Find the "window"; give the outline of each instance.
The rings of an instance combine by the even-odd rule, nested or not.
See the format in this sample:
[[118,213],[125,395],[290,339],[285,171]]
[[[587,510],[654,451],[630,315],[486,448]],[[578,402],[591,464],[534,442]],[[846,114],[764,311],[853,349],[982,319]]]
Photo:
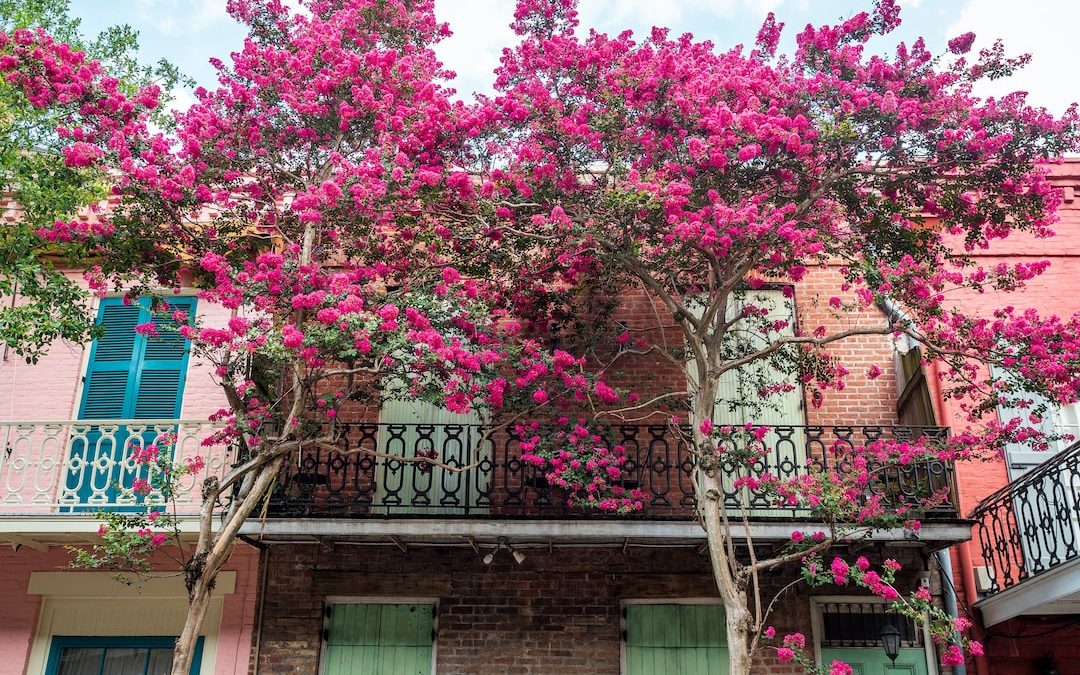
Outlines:
[[[78,415],[81,420],[158,420],[133,433],[127,426],[105,423],[81,428],[73,434],[65,494],[74,503],[103,505],[116,503],[116,485],[130,486],[137,476],[131,448],[153,442],[173,428],[160,423],[179,418],[188,359],[187,342],[176,333],[162,330],[159,337],[149,338],[134,331],[136,325],[154,320],[159,327],[175,326],[171,316],[151,316],[149,299],[126,305],[120,297],[101,300],[98,321],[106,333],[92,343]],[[169,300],[170,307],[194,317],[196,301],[192,296]]]
[[[54,637],[46,669],[46,675],[168,675],[171,669],[175,637]],[[190,673],[198,675],[202,656],[203,641],[201,637],[197,644]]]
[[[748,423],[775,426],[803,425],[804,421],[802,401],[802,388],[796,380],[790,391],[780,392],[763,399],[759,392],[762,386],[781,383],[794,377],[784,360],[786,356],[782,350],[771,357],[754,361],[739,368],[726,371],[721,375],[717,399],[714,404],[713,422],[717,424],[742,425]],[[786,298],[782,289],[741,290],[733,294],[725,318],[730,321],[737,313],[750,306],[767,310],[766,320],[785,324],[775,330],[765,326],[761,319],[744,319],[735,324],[726,335],[723,347],[727,360],[733,360],[751,354],[766,347],[776,338],[795,335],[795,312],[794,299]],[[704,309],[703,303],[691,301],[688,309],[700,318]]]
[[624,672],[628,675],[665,675],[669,673],[684,675],[726,675],[728,668],[724,607],[720,604],[634,604],[624,605]]
[[[1049,435],[1072,436],[1072,440],[1065,438],[1051,441],[1047,451],[1033,451],[1030,446],[1021,443],[1009,444],[1006,448],[1006,459],[1010,480],[1015,480],[1043,462],[1053,455],[1080,440],[1080,403],[1064,406],[1057,406],[1039,394],[1029,393],[1023,396],[1032,403],[1028,409],[1021,409],[998,406],[997,411],[1000,420],[1004,425],[1014,418],[1022,418],[1021,423],[1025,426],[1034,426],[1028,419],[1035,408],[1044,407],[1047,412],[1044,416],[1040,430]],[[991,367],[991,377],[996,380],[1008,379],[1008,373],[998,368]]]
[[326,605],[323,675],[431,675],[433,668],[433,652],[435,632],[435,605],[424,603],[390,604],[375,603],[339,603]]

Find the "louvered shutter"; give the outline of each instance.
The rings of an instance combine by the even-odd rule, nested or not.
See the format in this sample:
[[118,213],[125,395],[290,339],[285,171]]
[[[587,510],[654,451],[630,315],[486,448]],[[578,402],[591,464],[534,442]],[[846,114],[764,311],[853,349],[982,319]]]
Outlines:
[[[170,315],[154,317],[162,335],[149,339],[134,332],[135,325],[150,321],[149,301],[145,298],[136,304],[126,305],[121,298],[106,298],[100,302],[99,321],[106,334],[93,342],[80,411],[80,419],[155,418],[177,418],[179,414],[188,353],[186,341],[177,334],[160,329],[175,324]],[[170,300],[170,307],[184,311],[191,317],[195,313],[196,299],[187,297]]]
[[722,605],[662,604],[631,604],[625,608],[625,669],[626,675],[660,675],[670,673],[682,675],[724,675],[729,672],[724,609]]
[[[181,409],[181,394],[186,373],[188,349],[186,341],[178,334],[166,329],[177,327],[171,316],[171,311],[182,310],[190,317],[195,313],[195,298],[177,298],[169,301],[171,309],[167,316],[159,315],[154,319],[159,328],[160,336],[148,339],[140,338],[145,344],[135,387],[135,394],[130,417],[137,419],[168,419],[180,417]],[[150,321],[150,315],[147,310],[144,319]]]
[[80,413],[80,419],[113,419],[126,417],[126,404],[130,397],[138,364],[137,349],[141,337],[134,332],[135,326],[139,323],[142,310],[138,304],[125,305],[121,298],[108,298],[101,301],[98,323],[104,328],[104,335],[94,341],[87,370]]

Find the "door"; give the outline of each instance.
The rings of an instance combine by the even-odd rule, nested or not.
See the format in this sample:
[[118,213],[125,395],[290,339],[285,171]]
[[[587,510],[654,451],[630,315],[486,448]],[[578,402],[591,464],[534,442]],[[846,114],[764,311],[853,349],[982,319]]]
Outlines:
[[[53,637],[44,675],[168,675],[171,669],[175,637]],[[190,670],[191,675],[199,675],[202,660],[203,638],[199,637]]]
[[[74,428],[70,444],[69,466],[61,502],[77,504],[76,510],[116,504],[120,487],[129,488],[136,478],[146,478],[146,469],[135,464],[133,450],[155,442],[176,428],[167,422],[179,418],[188,358],[188,344],[180,335],[160,329],[175,325],[170,311],[181,310],[194,317],[196,298],[187,297],[171,299],[169,316],[151,316],[148,298],[126,305],[120,297],[101,300],[98,322],[104,329],[104,335],[93,342],[84,382],[79,414],[79,420],[158,420],[131,430],[126,424],[88,424]],[[153,320],[159,327],[160,336],[150,338],[135,332],[135,326]]]
[[434,604],[334,604],[327,607],[326,649],[323,664],[323,675],[431,675],[434,633]]
[[625,675],[726,675],[728,671],[728,656],[726,646],[726,631],[723,606],[718,604],[629,604],[624,607]]
[[821,662],[826,668],[835,660],[846,662],[852,667],[853,675],[928,675],[925,650],[921,648],[902,648],[895,662],[891,663],[881,647],[860,647],[858,648],[822,648]]
[[[456,414],[421,400],[389,400],[381,407],[378,446],[381,452],[403,457],[419,457],[434,451],[437,460],[453,467],[465,467],[478,459],[476,451],[482,435],[480,416],[474,414]],[[465,514],[485,511],[490,504],[488,489],[488,470],[481,466],[458,472],[418,463],[408,463],[393,459],[382,459],[377,474],[378,487],[376,504],[391,513],[414,513]]]
[[[768,450],[752,468],[751,473],[756,476],[768,472],[783,479],[806,473],[807,461],[802,388],[793,375],[786,371],[781,356],[775,363],[767,359],[756,360],[739,368],[728,370],[721,374],[713,414],[713,426],[743,426],[747,424],[771,427],[763,441]],[[766,310],[766,319],[775,325],[766,328],[758,318],[737,322],[725,337],[723,348],[727,359],[733,360],[761,350],[780,337],[795,336],[795,307],[793,299],[784,297],[783,290],[739,291],[733,294],[727,312],[726,320],[730,320],[749,306]],[[768,510],[771,505],[763,497],[733,488],[735,479],[744,472],[742,464],[732,461],[725,466],[724,486],[727,507],[749,507],[749,515],[776,515]],[[761,388],[781,384],[795,379],[790,391],[776,391],[763,398]],[[690,310],[700,317],[705,308],[700,303],[690,305]],[[728,450],[744,450],[743,443],[736,441],[737,446]]]

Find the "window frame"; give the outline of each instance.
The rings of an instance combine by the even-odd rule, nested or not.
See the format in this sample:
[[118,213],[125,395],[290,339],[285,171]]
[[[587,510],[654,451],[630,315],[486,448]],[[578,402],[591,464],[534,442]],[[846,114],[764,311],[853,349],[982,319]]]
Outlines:
[[[48,655],[44,671],[45,675],[57,675],[63,650],[69,648],[122,648],[145,649],[175,648],[176,636],[71,636],[55,635],[50,638]],[[193,675],[199,675],[201,670],[205,637],[199,635],[193,654],[189,673]]]
[[[809,601],[812,638],[816,664],[820,667],[825,666],[822,662],[822,651],[821,642],[824,631],[822,614],[824,605],[850,603],[885,605],[889,602],[878,596],[856,595],[823,595],[821,596],[810,596]],[[939,675],[938,659],[933,640],[926,621],[921,623],[923,643],[928,675]]]

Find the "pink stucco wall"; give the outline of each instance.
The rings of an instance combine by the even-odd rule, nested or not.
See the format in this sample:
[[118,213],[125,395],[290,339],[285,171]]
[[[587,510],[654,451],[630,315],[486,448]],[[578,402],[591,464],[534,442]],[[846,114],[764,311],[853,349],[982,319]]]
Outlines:
[[[26,671],[43,597],[26,593],[32,572],[55,572],[68,567],[72,555],[60,547],[50,547],[46,553],[24,547],[15,551],[7,547],[0,549],[0,618],[0,675],[40,675]],[[225,569],[237,571],[235,593],[223,596],[223,606],[218,636],[214,675],[233,675],[247,672],[251,651],[258,583],[258,550],[240,543]],[[157,567],[163,571],[175,571],[176,565],[163,560]]]
[[[28,364],[11,352],[0,360],[0,420],[56,420],[75,419],[78,414],[79,385],[85,366],[89,346],[61,341],[52,345],[47,354],[36,364]],[[185,419],[204,419],[224,405],[224,397],[219,386],[214,382],[211,370],[206,362],[193,355],[190,361],[185,385],[181,415]],[[197,307],[197,314],[207,326],[218,327],[225,326],[231,311],[201,299]],[[72,272],[71,278],[82,284],[81,275]]]

